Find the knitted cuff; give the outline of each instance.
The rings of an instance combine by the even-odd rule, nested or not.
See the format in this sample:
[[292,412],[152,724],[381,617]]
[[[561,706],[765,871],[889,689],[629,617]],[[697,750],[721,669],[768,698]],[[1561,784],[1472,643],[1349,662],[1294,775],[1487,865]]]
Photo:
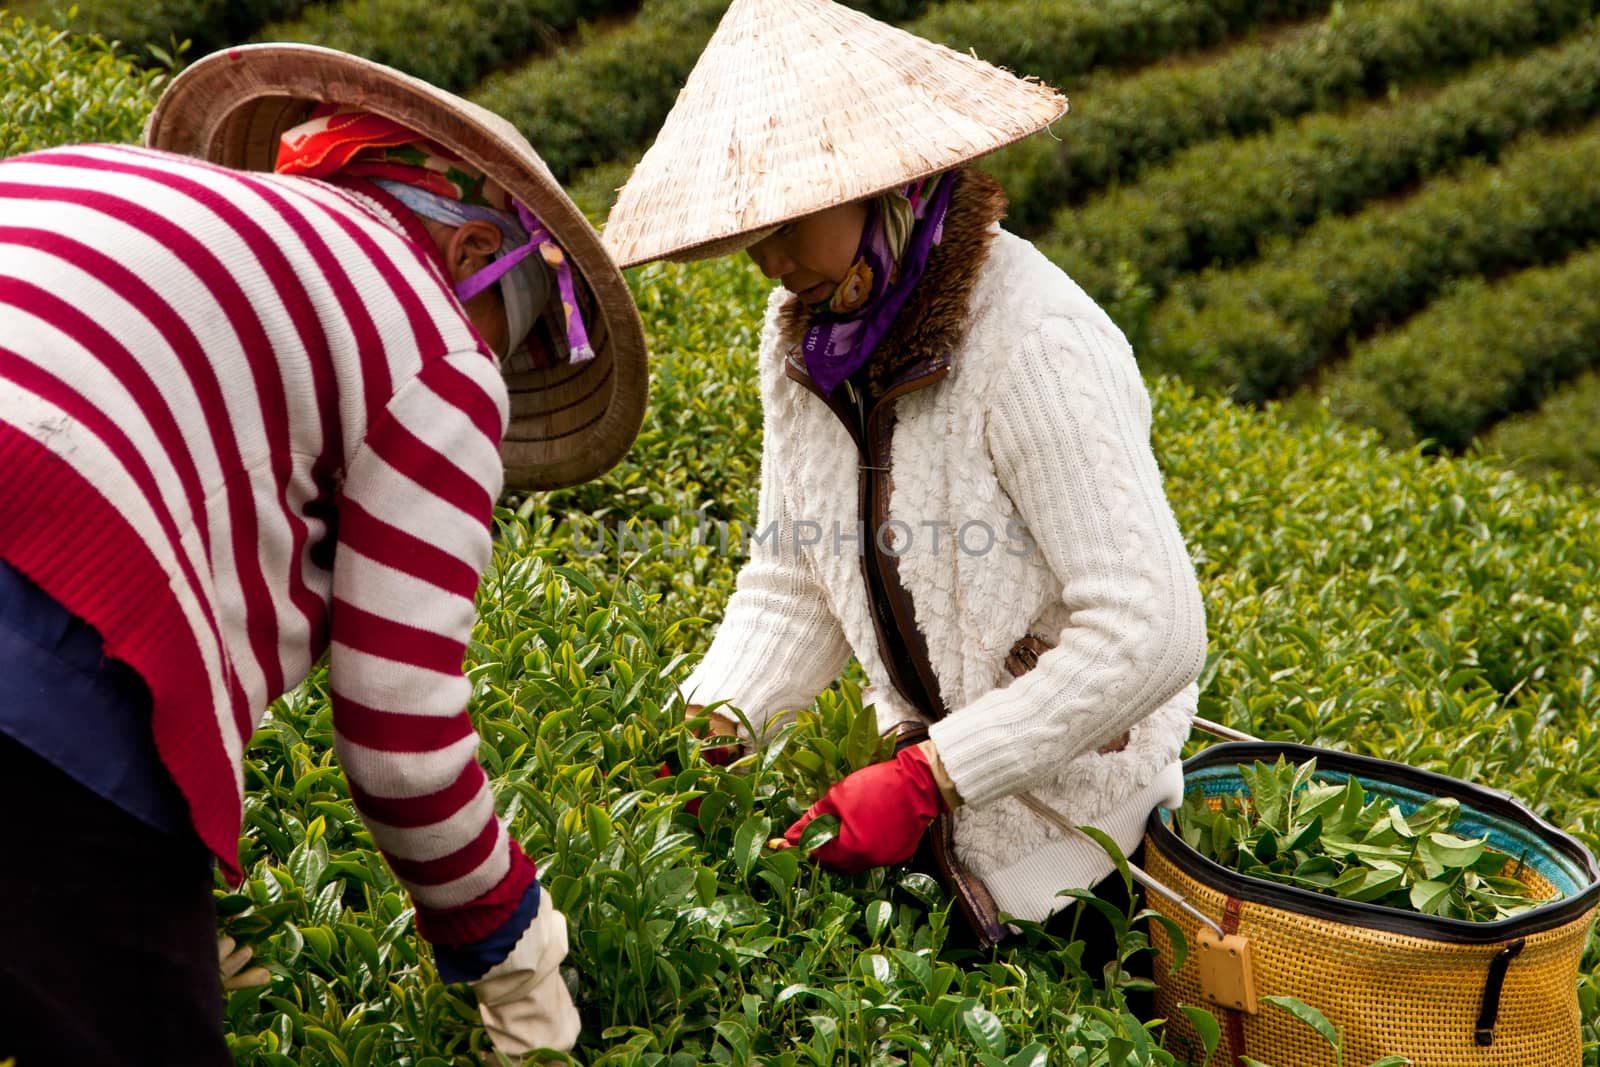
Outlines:
[[500,928],[519,907],[529,886],[536,878],[536,867],[524,854],[516,842],[507,838],[511,854],[511,868],[500,883],[474,900],[455,908],[433,909],[418,905],[416,911],[416,924],[419,935],[434,945],[461,946],[482,940]]

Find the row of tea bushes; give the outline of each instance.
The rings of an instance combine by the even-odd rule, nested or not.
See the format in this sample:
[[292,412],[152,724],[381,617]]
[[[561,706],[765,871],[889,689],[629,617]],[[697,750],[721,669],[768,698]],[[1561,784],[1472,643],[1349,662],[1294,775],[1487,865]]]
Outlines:
[[[557,178],[566,181],[582,169],[611,162],[648,143],[658,129],[727,6],[727,0],[645,0],[635,19],[608,32],[585,32],[571,49],[486,78],[469,94],[476,102],[508,119],[529,135]],[[850,5],[881,19],[898,22],[916,16],[926,5],[924,0],[849,0]]]
[[1497,168],[1471,164],[1458,175],[1430,182],[1409,200],[1377,206],[1352,217],[1327,219],[1310,228],[1295,242],[1271,247],[1259,262],[1239,269],[1208,271],[1181,282],[1151,314],[1142,359],[1147,367],[1169,371],[1230,390],[1236,399],[1253,402],[1278,395],[1300,383],[1315,368],[1330,364],[1350,341],[1410,316],[1459,279],[1556,261],[1600,236],[1600,127],[1590,126],[1577,133],[1520,144],[1504,153]]
[[639,0],[506,0],[488,5],[460,0],[334,0],[307,8],[296,21],[270,23],[256,34],[258,40],[307,42],[355,53],[405,71],[448,90],[461,92],[504,63],[546,50],[581,21],[625,13],[637,7]]
[[122,142],[138,140],[145,117],[166,79],[160,72],[140,69],[115,47],[96,35],[63,34],[45,24],[18,16],[0,16],[0,70],[5,70],[5,82],[0,87],[0,158],[63,144],[87,141]]
[[1153,383],[1156,446],[1174,509],[1191,547],[1207,602],[1211,650],[1198,713],[1264,738],[1292,738],[1394,760],[1510,790],[1545,816],[1600,849],[1600,783],[1590,771],[1600,752],[1600,725],[1589,711],[1597,696],[1592,647],[1600,637],[1600,501],[1591,495],[1533,484],[1476,458],[1439,458],[1387,449],[1373,433],[1343,423],[1322,409],[1252,411],[1164,378]]
[[1045,229],[1061,204],[1078,203],[1113,183],[1131,184],[1141,172],[1187,147],[1223,136],[1243,136],[1266,129],[1281,120],[1383,93],[1393,85],[1450,71],[1492,56],[1520,52],[1576,32],[1600,7],[1596,0],[1392,0],[1386,3],[1337,7],[1327,20],[1285,39],[1240,46],[1203,65],[1160,68],[1088,87],[1075,102],[1075,111],[1059,126],[1060,141],[1039,135],[994,155],[988,164],[1011,196],[1010,226],[1031,234]]
[[[1557,472],[1574,481],[1600,487],[1600,441],[1596,434],[1596,412],[1600,410],[1600,373],[1591,371],[1547,396],[1538,409],[1514,416],[1495,425],[1480,441],[1483,450],[1520,471],[1530,474]],[[1600,1019],[1600,979],[1597,979],[1593,1018]]]
[[962,52],[971,50],[981,58],[1021,74],[1035,76],[1071,94],[1078,79],[1085,74],[1137,68],[1178,53],[1216,46],[1260,27],[1323,15],[1333,6],[1335,0],[976,0],[942,3],[904,28]]
[[[582,48],[491,77],[472,92],[475,100],[536,134],[537,146],[560,178],[637,153],[655,132],[727,5],[725,0],[646,0],[636,19],[611,33],[589,37]],[[1322,13],[1332,0],[1034,0],[985,0],[978,4],[952,0],[930,7],[924,0],[846,0],[873,17],[905,25],[908,30],[1048,81],[1061,84],[1100,66],[1134,66],[1155,61],[1177,50],[1213,44],[1257,25]]]
[[270,22],[294,18],[317,0],[80,0],[73,26],[122,43],[143,61],[178,58],[178,49],[186,40],[190,43],[184,58],[191,60],[222,47],[245,41]]
[[[1215,43],[1257,27],[1327,10],[1332,0],[945,0],[904,28],[962,51],[970,49],[984,59],[1059,86],[1072,95],[1074,79],[1092,70],[1151,63],[1177,50]],[[642,150],[642,146],[593,146],[589,159],[606,151],[620,152],[615,160],[585,166],[568,179],[575,198],[602,219]],[[551,133],[551,152],[564,152],[564,131],[541,130],[539,136]]]
[[1426,439],[1445,449],[1460,450],[1505,414],[1534,407],[1561,384],[1600,365],[1600,302],[1592,298],[1600,289],[1600,249],[1592,248],[1561,264],[1522,272],[1491,286],[1476,278],[1460,285],[1397,329],[1362,344],[1323,382],[1322,391],[1336,414],[1379,429],[1390,442],[1403,445]]
[[565,181],[582,168],[603,164],[654,134],[726,6],[722,0],[645,0],[634,20],[609,32],[582,33],[573,48],[488,77],[470,92],[470,98],[527,132],[558,179]]
[[1600,33],[1592,27],[1571,39],[1519,58],[1489,60],[1434,92],[1421,92],[1336,115],[1315,115],[1244,140],[1213,141],[1187,150],[1166,165],[1145,172],[1138,182],[1058,213],[1041,247],[1098,301],[1113,301],[1124,283],[1119,275],[1124,262],[1158,298],[1178,276],[1207,267],[1252,260],[1266,237],[1295,235],[1325,215],[1348,213],[1372,199],[1400,192],[1477,155],[1493,161],[1504,147],[1527,132],[1555,129],[1600,114]]

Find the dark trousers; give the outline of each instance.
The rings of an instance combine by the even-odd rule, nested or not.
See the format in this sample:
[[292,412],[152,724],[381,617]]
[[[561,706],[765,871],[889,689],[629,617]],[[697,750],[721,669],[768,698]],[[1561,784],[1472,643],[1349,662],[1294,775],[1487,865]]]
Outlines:
[[133,1067],[209,1067],[233,1064],[224,1039],[210,862],[198,839],[160,832],[100,797],[4,734],[0,734],[0,1062],[14,1056],[17,1067]]

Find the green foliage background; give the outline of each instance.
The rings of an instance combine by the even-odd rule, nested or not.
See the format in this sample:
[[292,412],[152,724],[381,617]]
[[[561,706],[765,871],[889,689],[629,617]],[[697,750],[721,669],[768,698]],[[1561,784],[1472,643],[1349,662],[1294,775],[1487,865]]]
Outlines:
[[[1250,404],[1296,396],[1296,408],[1322,405],[1349,356],[1406,331],[1410,319],[1459,287],[1476,285],[1530,336],[1586,299],[1586,280],[1565,261],[1592,248],[1598,235],[1571,216],[1532,230],[1520,216],[1523,200],[1559,205],[1588,186],[1511,190],[1487,207],[1446,206],[1477,225],[1461,236],[1475,252],[1451,255],[1455,236],[1419,206],[1418,227],[1435,238],[1393,261],[1391,213],[1481,163],[1498,175],[1501,161],[1561,150],[1562,135],[1590,131],[1600,115],[1598,0],[844,0],[873,16],[1064,88],[1074,110],[1050,135],[1030,138],[987,159],[1011,195],[1010,227],[1033,237],[1134,335],[1147,365]],[[191,56],[243,38],[309,41],[357,51],[463,92],[527,130],[558,177],[602,213],[663,119],[728,0],[512,0],[486,8],[457,0],[84,0],[74,23],[125,41],[144,61],[165,62],[187,39]],[[1587,417],[1600,366],[1600,336],[1589,321],[1566,332],[1562,359],[1541,359],[1537,340],[1499,347],[1505,328],[1490,315],[1466,315],[1451,331],[1397,344],[1468,350],[1470,366],[1437,360],[1428,385],[1440,399],[1385,404],[1383,395],[1414,386],[1409,363],[1384,359],[1363,368],[1357,390],[1335,389],[1330,397],[1340,416],[1431,452],[1486,452],[1511,468],[1594,484],[1600,477],[1600,426]],[[1536,307],[1499,289],[1527,269],[1551,269],[1550,302]],[[1482,374],[1510,385],[1463,417],[1450,398]],[[1375,266],[1366,289],[1299,278],[1328,270],[1330,261]],[[1298,290],[1335,290],[1320,304]]]
[[[891,873],[837,878],[759,846],[829,780],[875,757],[856,690],[846,681],[739,774],[699,765],[666,703],[720,610],[740,561],[688,521],[646,549],[618,535],[630,516],[659,520],[701,512],[716,522],[752,522],[760,428],[752,360],[764,283],[741,261],[654,266],[632,274],[652,349],[652,405],[637,447],[610,476],[569,491],[503,502],[496,559],[480,590],[481,619],[470,654],[475,718],[503,812],[572,922],[571,979],[586,1019],[580,1062],[673,1065],[703,1063],[1149,1064],[1174,1062],[1121,1008],[1121,992],[1074,966],[1074,949],[1035,932],[1011,958],[963,965],[941,957],[948,905],[926,880]],[[1312,403],[1250,411],[1169,378],[1152,379],[1157,449],[1206,594],[1211,642],[1201,713],[1256,734],[1366,752],[1507,789],[1600,849],[1600,735],[1594,655],[1600,618],[1600,506],[1582,490],[1527,481],[1479,459],[1434,461],[1417,449],[1393,451]],[[355,816],[333,756],[324,677],[316,677],[277,706],[247,753],[246,886],[218,895],[225,926],[268,960],[275,977],[265,990],[234,994],[226,1005],[233,1048],[241,1064],[468,1064],[485,1044],[465,989],[439,985],[398,890]],[[132,67],[100,42],[7,17],[0,38],[10,73],[0,129],[5,154],[80,139],[133,140],[162,76]],[[1600,1067],[1600,942],[1579,979],[1589,1067]],[[1125,273],[1116,306],[1138,336],[1141,281]],[[689,770],[657,778],[664,759]]]

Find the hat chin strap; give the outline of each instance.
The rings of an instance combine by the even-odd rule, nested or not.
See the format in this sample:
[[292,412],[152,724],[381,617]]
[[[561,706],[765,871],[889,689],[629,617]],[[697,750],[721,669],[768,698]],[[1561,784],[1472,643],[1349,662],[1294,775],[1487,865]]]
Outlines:
[[[550,267],[556,278],[558,292],[547,296],[559,298],[568,346],[567,363],[582,363],[595,357],[577,300],[570,262],[544,224],[519,201],[513,201],[518,218],[530,237],[527,241],[456,285],[455,294],[464,303],[504,277],[533,252],[538,251],[546,266]],[[544,310],[544,304],[535,309],[530,299],[521,333],[511,329],[508,351],[515,352],[531,328],[535,317]],[[507,301],[508,330],[512,327],[512,301]]]
[[505,351],[497,354],[504,361],[511,359],[530,334],[536,318],[552,296],[548,279],[541,270],[535,277],[530,270],[518,270],[534,249],[533,243],[529,241],[499,256],[487,265],[455,285],[452,291],[463,305],[495,284],[499,283],[507,330]]
[[[480,294],[514,269],[537,248],[536,240],[530,236],[529,241],[501,255],[492,262],[455,285],[454,293],[463,304]],[[529,315],[529,325],[533,321]]]
[[471,205],[398,181],[377,178],[376,183],[416,214],[456,228],[472,220],[491,221],[503,234],[501,246],[492,256],[489,264],[455,285],[452,291],[463,305],[498,281],[500,285],[507,327],[506,352],[496,354],[504,361],[517,351],[531,332],[536,319],[550,299],[549,279],[543,271],[519,271],[515,270],[539,245],[530,235],[532,215],[522,211],[516,219],[507,212],[479,205]]

